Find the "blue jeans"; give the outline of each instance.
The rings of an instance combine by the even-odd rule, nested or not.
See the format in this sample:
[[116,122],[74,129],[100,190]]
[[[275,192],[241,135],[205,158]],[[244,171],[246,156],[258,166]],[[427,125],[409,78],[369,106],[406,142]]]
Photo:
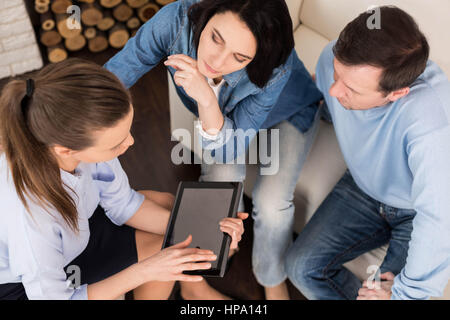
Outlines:
[[361,281],[342,265],[347,262],[352,260],[362,254],[389,243],[388,251],[378,272],[383,273],[389,271],[397,275],[405,265],[413,226],[412,222],[416,212],[410,209],[399,209],[388,206],[373,199],[358,188],[348,170],[321,205],[290,248],[286,256],[286,267],[288,276],[292,283],[309,299],[324,299],[328,300],[347,299],[356,299],[358,292],[362,285]]
[[[257,280],[261,285],[269,287],[278,285],[287,278],[284,265],[286,251],[292,243],[293,235],[294,213],[295,208],[293,202],[295,188],[302,168],[317,131],[319,114],[318,112],[313,125],[307,132],[302,133],[289,122],[285,120],[270,129],[279,129],[279,168],[277,173],[273,175],[262,175],[260,170],[252,193],[253,209],[252,216],[254,220],[254,237],[252,259],[253,270]],[[244,181],[246,174],[246,166],[242,164],[217,164],[209,165],[203,164],[200,181]],[[265,166],[270,167],[270,163],[265,165],[259,164],[260,168]],[[244,210],[242,200],[239,210]],[[269,135],[268,142],[272,141]],[[270,144],[268,150],[272,150]]]

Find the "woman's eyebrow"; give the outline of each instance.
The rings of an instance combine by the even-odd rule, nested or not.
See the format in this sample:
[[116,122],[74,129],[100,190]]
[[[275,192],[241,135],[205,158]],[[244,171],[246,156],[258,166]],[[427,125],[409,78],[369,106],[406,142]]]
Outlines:
[[243,56],[241,57],[245,58],[249,60],[252,60],[253,58],[240,53],[235,53],[238,55]]
[[219,36],[223,43],[224,42],[225,44],[225,41],[218,30],[215,28],[213,28],[213,31]]
[[[213,30],[221,40],[223,43],[227,43],[226,42],[221,35],[219,31],[215,28],[213,28]],[[247,59],[252,60],[253,58],[243,54],[239,53],[234,53],[241,56],[242,56],[242,57]]]

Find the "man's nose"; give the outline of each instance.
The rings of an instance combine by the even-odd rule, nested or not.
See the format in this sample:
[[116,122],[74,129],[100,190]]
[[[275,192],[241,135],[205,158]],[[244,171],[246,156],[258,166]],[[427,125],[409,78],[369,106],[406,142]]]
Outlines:
[[334,82],[332,86],[330,87],[329,94],[334,97],[339,98],[341,98],[345,96],[345,88],[338,82]]

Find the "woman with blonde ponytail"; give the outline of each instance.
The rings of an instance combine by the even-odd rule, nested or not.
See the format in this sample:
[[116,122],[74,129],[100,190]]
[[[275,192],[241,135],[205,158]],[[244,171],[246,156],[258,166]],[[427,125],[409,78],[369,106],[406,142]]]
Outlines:
[[[133,117],[133,108],[130,94],[113,74],[98,65],[77,59],[70,59],[63,62],[46,66],[32,79],[12,80],[1,91],[0,102],[0,299],[115,299],[133,289],[134,299],[168,299],[175,281],[200,282],[202,277],[183,274],[184,270],[207,269],[215,258],[213,252],[188,247],[192,238],[160,251],[173,200],[173,195],[152,191],[135,192],[131,187],[117,157],[125,152],[134,142],[130,133]],[[235,245],[243,231],[237,221],[228,222]]]

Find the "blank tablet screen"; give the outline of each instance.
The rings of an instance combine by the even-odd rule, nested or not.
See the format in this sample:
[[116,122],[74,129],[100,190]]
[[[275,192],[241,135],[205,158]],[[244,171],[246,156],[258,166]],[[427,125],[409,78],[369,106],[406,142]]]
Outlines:
[[[211,189],[205,188],[185,188],[181,197],[175,223],[173,227],[171,236],[169,241],[171,245],[181,242],[186,239],[190,233],[192,236],[192,242],[189,247],[212,250],[218,257],[221,251],[224,234],[220,229],[219,222],[224,218],[228,217],[232,203],[234,189],[230,188],[223,189],[215,188]],[[212,262],[212,269],[217,268],[218,260]]]

